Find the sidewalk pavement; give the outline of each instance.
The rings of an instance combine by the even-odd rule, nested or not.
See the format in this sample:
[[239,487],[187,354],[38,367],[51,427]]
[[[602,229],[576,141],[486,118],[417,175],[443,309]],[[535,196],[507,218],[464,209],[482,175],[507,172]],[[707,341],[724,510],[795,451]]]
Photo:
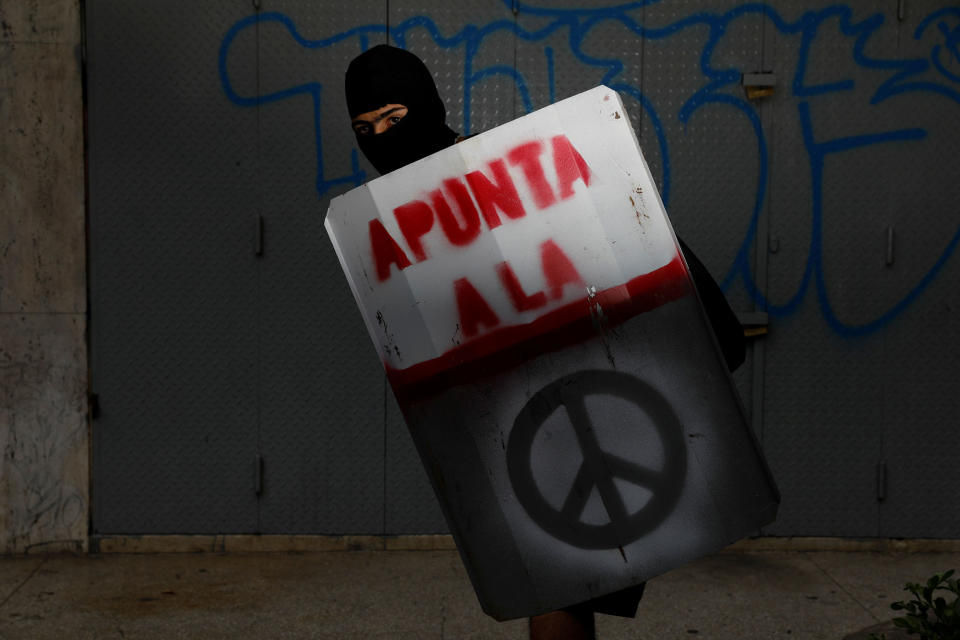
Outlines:
[[[526,638],[526,620],[499,623],[482,613],[456,551],[349,551],[304,553],[198,554],[121,554],[0,557],[0,638],[5,640],[63,638],[204,638],[437,639]],[[960,553],[728,551],[695,562],[650,581],[635,620],[598,615],[599,639],[727,639],[740,638],[839,639],[892,618],[889,602],[907,597],[902,588],[905,581],[916,581],[960,565]]]

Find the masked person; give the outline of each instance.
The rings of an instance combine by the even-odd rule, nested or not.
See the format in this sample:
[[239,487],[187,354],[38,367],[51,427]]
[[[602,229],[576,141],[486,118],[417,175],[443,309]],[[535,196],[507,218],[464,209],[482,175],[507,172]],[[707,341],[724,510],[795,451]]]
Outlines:
[[356,138],[361,151],[381,175],[388,173],[454,144],[459,135],[446,125],[446,108],[438,93],[431,73],[420,59],[410,52],[386,45],[379,45],[365,52],[350,63],[345,78],[346,100]]
[[[450,146],[463,139],[446,125],[446,108],[439,95],[431,73],[417,56],[407,51],[386,45],[378,45],[361,54],[349,64],[345,78],[346,102],[359,148],[381,176]],[[537,640],[542,638],[590,640],[595,637],[594,611],[633,618],[643,593],[644,583],[631,588],[559,611],[530,618],[530,639]],[[743,362],[745,354],[743,329],[721,291],[704,266],[681,240],[680,244],[696,287],[729,368],[733,370]]]

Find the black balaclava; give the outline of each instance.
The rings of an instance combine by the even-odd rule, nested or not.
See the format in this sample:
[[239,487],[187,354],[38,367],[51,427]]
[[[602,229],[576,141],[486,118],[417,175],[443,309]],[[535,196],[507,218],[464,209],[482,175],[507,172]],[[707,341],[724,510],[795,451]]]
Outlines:
[[387,45],[378,45],[361,54],[350,63],[346,72],[345,83],[347,106],[351,119],[360,114],[375,110],[390,104],[401,104],[408,108],[407,115],[389,129],[377,135],[355,135],[360,149],[381,175],[388,173],[454,144],[458,134],[445,125],[446,109],[438,93],[431,73],[417,56],[407,51]]

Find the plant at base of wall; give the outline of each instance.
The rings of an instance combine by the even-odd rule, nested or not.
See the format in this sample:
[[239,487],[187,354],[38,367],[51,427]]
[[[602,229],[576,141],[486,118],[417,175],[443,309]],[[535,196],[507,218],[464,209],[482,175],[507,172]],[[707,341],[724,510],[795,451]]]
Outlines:
[[[904,590],[914,595],[912,600],[895,602],[890,605],[893,610],[906,612],[904,616],[893,619],[893,624],[900,628],[905,629],[908,634],[919,634],[922,640],[960,640],[960,580],[952,579],[955,571],[950,570],[942,574],[935,574],[928,579],[926,583],[906,583]],[[944,591],[953,596],[949,603],[943,596],[936,596],[937,591]],[[885,636],[872,634],[869,640],[885,640]]]

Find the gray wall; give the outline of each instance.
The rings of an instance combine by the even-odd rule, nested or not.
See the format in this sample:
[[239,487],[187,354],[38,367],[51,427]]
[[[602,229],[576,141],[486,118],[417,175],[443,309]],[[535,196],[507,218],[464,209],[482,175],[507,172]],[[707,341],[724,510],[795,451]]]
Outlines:
[[88,474],[85,222],[84,214],[83,133],[80,51],[81,32],[80,13],[77,0],[0,3],[0,119],[3,129],[0,151],[0,340],[0,553],[61,548],[85,548],[88,528],[89,481]]

